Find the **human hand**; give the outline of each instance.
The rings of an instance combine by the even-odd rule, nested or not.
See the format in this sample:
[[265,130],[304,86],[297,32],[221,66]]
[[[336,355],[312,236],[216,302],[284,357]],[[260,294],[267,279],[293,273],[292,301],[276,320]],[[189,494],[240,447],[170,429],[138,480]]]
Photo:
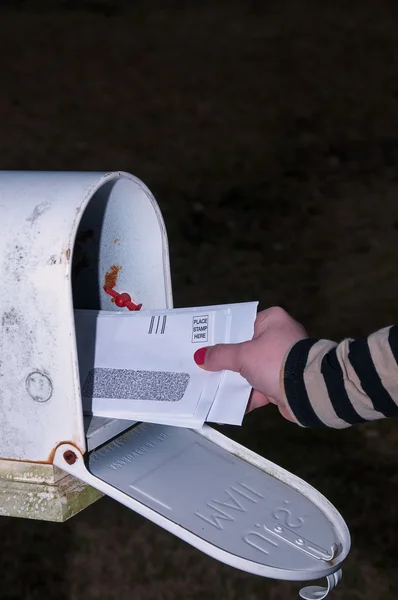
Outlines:
[[209,371],[214,371],[228,370],[238,372],[249,382],[253,389],[247,412],[270,403],[277,405],[282,416],[291,421],[297,422],[284,402],[284,395],[281,383],[281,370],[286,356],[291,347],[297,342],[308,337],[306,330],[284,310],[278,307],[273,307],[258,313],[255,321],[253,338],[249,341],[237,344],[221,344],[197,350],[194,356],[195,362],[202,368]]

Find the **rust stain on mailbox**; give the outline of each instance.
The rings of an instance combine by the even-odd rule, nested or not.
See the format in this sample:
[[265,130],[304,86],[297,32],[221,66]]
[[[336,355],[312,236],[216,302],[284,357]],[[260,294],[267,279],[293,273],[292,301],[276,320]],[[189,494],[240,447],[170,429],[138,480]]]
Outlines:
[[108,271],[105,275],[104,283],[105,287],[109,288],[110,289],[114,289],[116,286],[119,273],[122,268],[121,266],[116,265],[112,265]]
[[47,460],[37,460],[23,459],[19,459],[4,457],[0,457],[0,461],[5,460],[10,462],[32,464],[45,465],[49,465],[53,464],[55,454],[58,448],[62,445],[67,444],[76,448],[77,452],[83,454],[85,453],[85,449],[81,449],[77,443],[72,440],[64,440],[64,441],[57,443],[55,447],[51,450],[48,456]]

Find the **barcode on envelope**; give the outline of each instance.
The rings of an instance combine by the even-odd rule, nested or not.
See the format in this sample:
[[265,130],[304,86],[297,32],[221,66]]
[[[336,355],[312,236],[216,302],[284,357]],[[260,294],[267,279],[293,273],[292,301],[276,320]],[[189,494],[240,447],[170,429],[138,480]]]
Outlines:
[[100,398],[156,401],[161,402],[177,402],[183,398],[190,380],[190,374],[183,372],[152,371],[106,368],[94,368],[89,372],[82,389],[82,395],[86,398]]

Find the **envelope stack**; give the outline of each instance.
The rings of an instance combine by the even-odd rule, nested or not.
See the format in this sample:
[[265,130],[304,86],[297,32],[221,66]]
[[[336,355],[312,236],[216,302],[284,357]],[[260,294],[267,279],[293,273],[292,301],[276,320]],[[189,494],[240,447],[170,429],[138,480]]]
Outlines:
[[194,361],[194,354],[197,349],[221,343],[239,343],[252,339],[258,303],[254,301],[234,304],[162,310],[143,310],[136,312],[75,310],[75,318],[82,399],[85,413],[98,416],[171,425],[199,429],[206,421],[241,426],[251,391],[250,384],[238,373],[231,371],[210,372],[198,367]]

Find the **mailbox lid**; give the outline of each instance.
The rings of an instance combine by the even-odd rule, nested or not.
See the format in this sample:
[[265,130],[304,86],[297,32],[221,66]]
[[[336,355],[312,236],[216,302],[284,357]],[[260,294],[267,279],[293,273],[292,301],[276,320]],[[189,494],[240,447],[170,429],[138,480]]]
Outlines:
[[320,494],[306,483],[234,442],[207,426],[197,431],[180,428],[141,423],[88,455],[84,464],[72,465],[69,470],[110,496],[178,536],[209,555],[236,568],[271,578],[301,581],[320,578],[336,572],[350,550],[350,537],[346,524],[335,508]]

